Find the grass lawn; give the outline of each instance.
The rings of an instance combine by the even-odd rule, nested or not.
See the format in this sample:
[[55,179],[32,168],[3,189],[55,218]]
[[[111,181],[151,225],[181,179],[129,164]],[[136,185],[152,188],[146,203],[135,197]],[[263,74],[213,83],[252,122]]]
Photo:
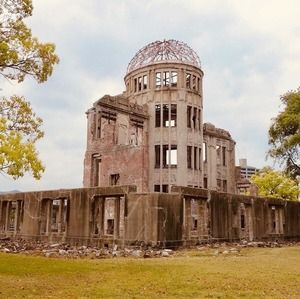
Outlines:
[[284,248],[267,248],[243,249],[239,255],[213,255],[213,250],[205,251],[184,251],[177,255],[167,258],[144,259],[120,258],[96,260],[88,259],[71,260],[8,254],[0,254],[0,298],[300,298],[300,247],[288,247]]

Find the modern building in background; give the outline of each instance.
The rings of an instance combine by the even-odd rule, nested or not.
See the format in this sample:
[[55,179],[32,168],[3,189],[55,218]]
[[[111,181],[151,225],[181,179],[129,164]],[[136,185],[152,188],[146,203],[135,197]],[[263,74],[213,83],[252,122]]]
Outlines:
[[114,96],[107,95],[95,102],[92,108],[87,111],[88,124],[87,139],[87,147],[84,165],[84,187],[135,184],[140,192],[169,192],[171,185],[197,187],[233,193],[236,189],[235,178],[235,143],[227,131],[216,128],[210,124],[203,124],[203,98],[202,85],[203,73],[198,55],[187,45],[175,40],[164,40],[151,43],[138,51],[129,64],[124,78],[126,90],[122,94]]
[[258,168],[251,166],[247,165],[247,159],[243,158],[244,159],[239,159],[239,166],[236,167],[236,178],[237,192],[240,194],[245,194],[249,193],[251,184],[250,179],[252,175],[256,174],[259,170]]

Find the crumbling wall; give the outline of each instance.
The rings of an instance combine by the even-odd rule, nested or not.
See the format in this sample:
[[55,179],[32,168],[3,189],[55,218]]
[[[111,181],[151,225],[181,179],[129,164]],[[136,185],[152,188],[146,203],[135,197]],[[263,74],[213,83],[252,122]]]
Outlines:
[[19,193],[0,195],[0,237],[33,239],[51,242],[67,242],[74,245],[90,244],[99,246],[126,245],[149,245],[166,247],[183,245],[187,246],[209,241],[266,240],[300,239],[300,203],[273,199],[222,193],[195,188],[173,186],[170,193],[136,193],[136,186],[115,186],[113,187],[102,187]]

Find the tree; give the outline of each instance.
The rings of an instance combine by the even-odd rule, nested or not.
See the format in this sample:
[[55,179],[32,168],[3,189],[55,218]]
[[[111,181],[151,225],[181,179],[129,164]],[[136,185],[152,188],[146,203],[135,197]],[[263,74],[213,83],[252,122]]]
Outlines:
[[250,178],[251,183],[258,187],[258,195],[263,196],[276,198],[280,198],[286,200],[297,200],[300,193],[300,189],[299,189],[297,181],[292,179],[284,173],[280,171],[276,171],[269,167],[265,167]]
[[31,171],[35,179],[39,179],[44,168],[41,162],[38,158],[37,152],[35,148],[35,141],[44,136],[44,132],[40,129],[43,120],[36,116],[31,107],[29,102],[26,102],[24,98],[16,96],[13,96],[8,99],[3,97],[0,102],[0,159],[1,171],[6,173],[15,179],[24,175],[25,172]]
[[[24,19],[32,15],[32,0],[0,0],[0,73],[4,79],[11,81],[21,82],[28,76],[33,78],[39,83],[45,82],[52,73],[54,65],[58,63],[59,59],[55,52],[55,45],[50,43],[40,43],[37,38],[33,37],[31,31],[24,22]],[[33,111],[30,103],[25,100],[24,97],[15,95],[8,98],[4,97],[0,97],[0,172],[5,173],[11,176],[15,179],[24,175],[25,172],[31,172],[35,179],[39,179],[44,169],[44,167],[39,159],[35,144],[38,139],[42,138],[44,134],[41,129],[42,121]]]
[[284,106],[284,110],[277,115],[276,119],[275,117],[269,130],[269,144],[270,146],[269,155],[278,160],[281,164],[285,166],[285,171],[294,178],[300,175],[300,89],[288,92],[281,97],[281,100]]

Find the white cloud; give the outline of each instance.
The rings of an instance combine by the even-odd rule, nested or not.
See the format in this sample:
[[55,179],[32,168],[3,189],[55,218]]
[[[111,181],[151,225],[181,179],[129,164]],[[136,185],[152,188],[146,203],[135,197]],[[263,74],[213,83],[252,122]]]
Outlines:
[[2,94],[24,94],[32,103],[35,109],[44,119],[46,135],[39,145],[40,154],[48,170],[40,182],[35,182],[28,176],[14,183],[8,178],[0,178],[2,189],[6,190],[13,189],[31,190],[81,186],[86,127],[85,111],[98,99],[105,94],[117,94],[122,92],[124,88],[123,78],[127,64],[136,51],[147,43],[157,39],[172,38],[180,39],[194,48],[199,54],[205,74],[204,81],[204,101],[205,121],[210,121],[230,131],[237,142],[237,158],[246,157],[251,165],[260,167],[265,164],[265,153],[267,149],[267,131],[270,124],[270,118],[276,115],[280,103],[279,96],[286,91],[299,86],[300,52],[300,41],[298,37],[300,26],[298,14],[300,7],[299,1],[260,1],[178,0],[131,1],[35,0],[33,16],[28,22],[32,28],[34,34],[44,41],[55,42],[61,61],[50,80],[44,85],[35,84],[30,80],[20,85],[11,85],[1,81]]

